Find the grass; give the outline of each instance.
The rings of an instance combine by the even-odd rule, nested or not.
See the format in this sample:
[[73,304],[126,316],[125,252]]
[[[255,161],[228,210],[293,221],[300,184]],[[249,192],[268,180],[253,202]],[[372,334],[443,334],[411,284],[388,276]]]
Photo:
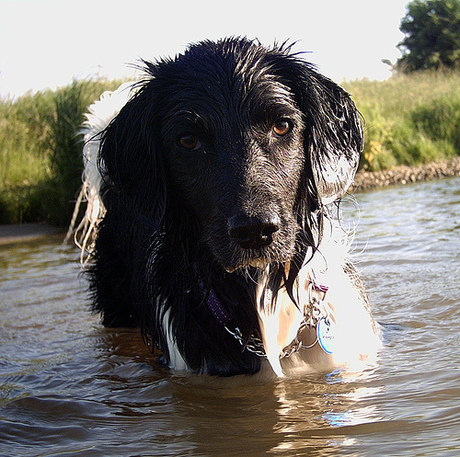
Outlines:
[[365,120],[365,147],[361,167],[372,172],[390,168],[397,165],[414,165],[443,160],[459,154],[460,150],[460,72],[433,72],[413,73],[409,75],[397,75],[385,81],[358,80],[344,84],[345,88],[350,92]]
[[[67,225],[78,193],[82,168],[81,153],[81,139],[77,135],[88,105],[98,98],[103,91],[116,89],[121,81],[74,81],[70,85],[54,91],[49,90],[35,94],[27,94],[14,100],[0,100],[0,223],[13,223],[43,221],[58,225]],[[460,153],[460,72],[431,72],[396,75],[385,81],[356,80],[344,83],[345,88],[350,92],[365,120],[365,147],[360,166],[364,170],[376,171],[390,168],[397,165],[414,165],[444,160]]]
[[49,90],[34,94],[27,94],[14,100],[0,100],[0,223],[18,223],[38,221],[44,221],[57,225],[67,225],[73,209],[73,205],[81,183],[80,177],[82,169],[81,150],[81,140],[78,133],[88,106],[106,90],[112,90],[119,86],[120,81],[105,82],[101,81],[73,81],[70,85],[53,91]]

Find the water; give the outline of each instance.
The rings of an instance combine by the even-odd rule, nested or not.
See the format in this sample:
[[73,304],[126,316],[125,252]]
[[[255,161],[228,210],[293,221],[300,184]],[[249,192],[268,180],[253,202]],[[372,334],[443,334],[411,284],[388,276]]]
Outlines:
[[385,344],[377,369],[353,376],[338,372],[294,380],[265,381],[258,378],[239,377],[227,380],[202,377],[179,377],[159,366],[144,346],[137,331],[103,329],[88,310],[84,279],[79,277],[78,254],[72,247],[60,248],[60,238],[0,248],[0,456],[213,456],[258,455],[361,456],[460,456],[460,359],[459,350],[460,206],[460,178],[401,186],[356,195],[360,211],[350,202],[344,205],[347,222],[360,219],[356,231],[354,247],[378,320],[384,324]]

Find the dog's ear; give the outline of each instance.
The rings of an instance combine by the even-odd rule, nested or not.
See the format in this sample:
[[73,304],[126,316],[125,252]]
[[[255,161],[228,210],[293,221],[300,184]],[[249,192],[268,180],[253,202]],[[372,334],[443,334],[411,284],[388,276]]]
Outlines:
[[158,130],[155,126],[158,122],[155,115],[155,90],[146,83],[127,103],[109,125],[103,134],[100,155],[100,164],[106,187],[114,191],[120,201],[124,201],[140,212],[140,216],[148,216],[152,218],[161,218],[164,212],[166,193],[166,187]]
[[306,155],[309,159],[309,164],[316,189],[318,203],[328,204],[343,196],[353,179],[357,169],[363,145],[363,136],[360,115],[349,95],[346,91],[329,79],[319,74],[308,63],[301,63],[301,76],[296,90],[300,106],[306,122],[305,137],[305,143]]

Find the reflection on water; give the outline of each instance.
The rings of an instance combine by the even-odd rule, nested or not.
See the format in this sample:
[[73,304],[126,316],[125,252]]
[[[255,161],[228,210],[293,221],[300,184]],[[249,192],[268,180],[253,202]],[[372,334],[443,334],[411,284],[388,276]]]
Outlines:
[[353,455],[460,455],[459,351],[460,203],[460,178],[379,190],[355,196],[360,210],[351,202],[343,205],[346,222],[359,219],[354,245],[377,318],[384,324],[385,345],[378,367],[365,373],[335,372],[301,379],[270,380],[255,376],[221,380],[207,377],[172,375],[146,349],[137,330],[104,329],[88,311],[84,279],[79,275],[78,252],[70,247],[61,248],[58,238],[0,248],[0,456],[43,456],[68,454],[74,456],[165,456],[170,455],[223,456],[246,455],[301,455],[324,456]]

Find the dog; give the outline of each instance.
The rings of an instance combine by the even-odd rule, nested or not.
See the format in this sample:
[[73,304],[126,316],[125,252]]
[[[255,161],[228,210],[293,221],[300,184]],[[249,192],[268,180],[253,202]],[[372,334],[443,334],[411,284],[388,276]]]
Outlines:
[[330,370],[337,367],[375,359],[380,346],[380,330],[371,313],[365,289],[348,256],[348,238],[332,214],[331,207],[345,194],[356,172],[363,144],[361,117],[349,95],[284,44],[268,48],[247,38],[229,38],[218,41],[203,41],[189,46],[183,54],[154,62],[141,61],[146,77],[129,88],[126,84],[112,94],[106,94],[91,107],[85,127],[85,169],[82,196],[88,201],[85,215],[77,231],[80,246],[89,253],[86,264],[95,312],[101,313],[103,325],[113,327],[139,326],[148,346],[160,349],[164,363],[174,370],[221,376],[256,373],[267,369],[279,377],[312,370]]

